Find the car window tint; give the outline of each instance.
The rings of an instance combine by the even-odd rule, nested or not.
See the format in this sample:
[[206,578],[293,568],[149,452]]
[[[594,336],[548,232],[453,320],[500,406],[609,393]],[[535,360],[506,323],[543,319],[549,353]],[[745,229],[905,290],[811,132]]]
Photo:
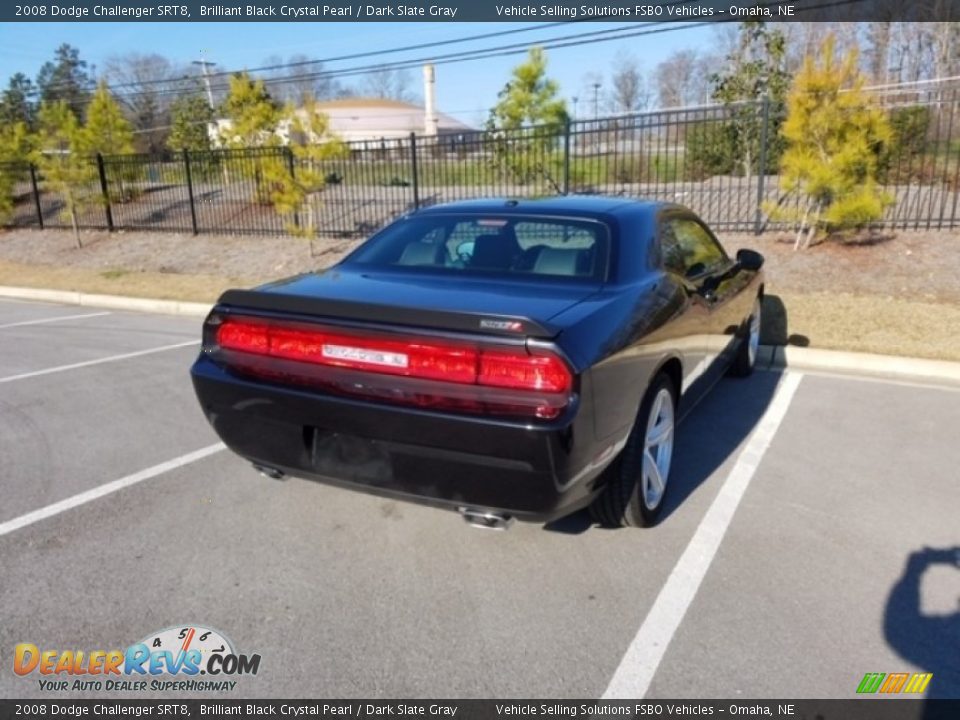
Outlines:
[[447,272],[475,272],[488,274],[515,275],[524,274],[598,280],[605,279],[609,234],[604,224],[588,219],[563,219],[516,216],[495,217],[437,214],[408,217],[389,226],[356,251],[346,262],[381,267],[415,267]]
[[724,251],[701,224],[691,219],[671,219],[662,224],[660,238],[664,267],[670,271],[685,277],[695,277],[718,268],[727,261]]

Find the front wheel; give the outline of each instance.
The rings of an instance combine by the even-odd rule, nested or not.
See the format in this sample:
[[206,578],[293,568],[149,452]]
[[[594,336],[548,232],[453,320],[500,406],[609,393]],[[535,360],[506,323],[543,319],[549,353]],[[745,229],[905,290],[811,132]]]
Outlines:
[[660,373],[654,379],[641,404],[640,410],[624,449],[615,461],[606,469],[607,483],[603,492],[589,508],[594,520],[606,527],[636,527],[653,525],[662,508],[668,482],[673,450],[676,418],[676,389],[667,374]]
[[749,318],[747,322],[748,330],[747,336],[741,341],[735,358],[730,369],[730,374],[736,377],[746,377],[753,373],[755,366],[760,344],[761,322],[761,298],[757,297],[755,301]]

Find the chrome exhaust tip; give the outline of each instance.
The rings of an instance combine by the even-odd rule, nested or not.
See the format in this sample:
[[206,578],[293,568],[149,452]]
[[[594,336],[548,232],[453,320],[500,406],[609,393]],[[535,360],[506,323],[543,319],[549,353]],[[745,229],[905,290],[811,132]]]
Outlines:
[[270,479],[279,480],[283,480],[287,477],[285,473],[278,469],[254,463],[252,463],[252,467],[263,476]]
[[458,510],[465,522],[473,527],[484,529],[503,531],[509,529],[515,520],[511,515],[483,510],[478,510],[465,507],[459,507]]

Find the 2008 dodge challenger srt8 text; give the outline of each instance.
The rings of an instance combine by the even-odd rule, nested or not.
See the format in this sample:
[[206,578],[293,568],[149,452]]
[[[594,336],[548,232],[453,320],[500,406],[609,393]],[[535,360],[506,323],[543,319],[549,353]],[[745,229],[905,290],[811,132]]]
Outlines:
[[546,522],[589,506],[595,519],[606,526],[645,525],[655,521],[667,488],[679,403],[693,403],[726,369],[742,377],[752,372],[759,344],[763,256],[743,249],[731,260],[706,225],[683,206],[619,198],[566,197],[536,200],[481,200],[434,206],[395,220],[326,272],[300,275],[251,290],[227,290],[205,321],[202,350],[191,371],[195,390],[207,418],[226,445],[270,477],[292,475],[458,510],[472,524],[501,529],[514,518]]

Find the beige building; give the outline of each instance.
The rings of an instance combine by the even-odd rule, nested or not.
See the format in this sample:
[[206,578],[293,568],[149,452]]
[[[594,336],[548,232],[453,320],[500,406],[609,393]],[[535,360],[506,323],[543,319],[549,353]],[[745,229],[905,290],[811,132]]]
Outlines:
[[[421,135],[457,135],[475,132],[473,128],[443,113],[434,113],[435,124],[428,123],[429,117],[425,107],[395,100],[378,98],[345,98],[317,103],[318,109],[329,117],[331,133],[345,142],[390,140],[409,137],[411,132]],[[228,119],[220,119],[210,126],[211,136],[215,144],[219,144],[219,139],[228,134],[231,123]],[[289,122],[285,120],[277,131],[285,143],[288,138]]]

